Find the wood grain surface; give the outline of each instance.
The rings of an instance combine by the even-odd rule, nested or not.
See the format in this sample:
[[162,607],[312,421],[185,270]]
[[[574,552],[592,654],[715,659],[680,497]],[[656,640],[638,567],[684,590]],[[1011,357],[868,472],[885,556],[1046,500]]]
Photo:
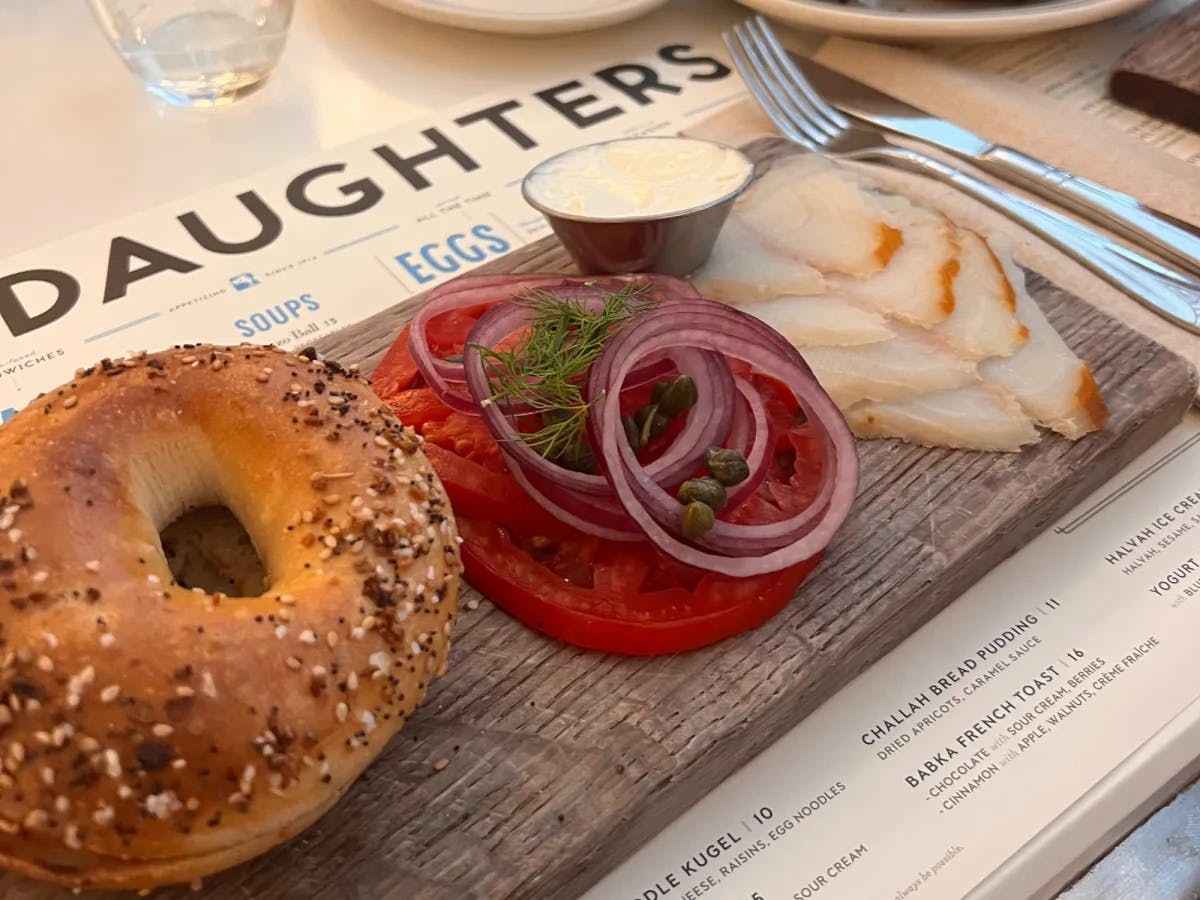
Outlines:
[[[1031,289],[1074,350],[1091,363],[1113,414],[1105,430],[1075,443],[1051,436],[1015,455],[919,448],[894,441],[860,441],[861,483],[855,509],[822,563],[789,608],[761,627],[708,649],[667,658],[626,658],[574,649],[534,634],[485,601],[458,621],[448,674],[436,682],[425,705],[334,809],[298,838],[262,857],[209,879],[197,893],[184,886],[156,891],[156,897],[273,900],[558,900],[573,898],[1017,549],[1131,460],[1179,420],[1196,393],[1195,375],[1186,363],[1148,339],[1035,276]],[[328,338],[321,349],[347,363],[375,364],[414,308],[410,300]],[[570,270],[565,254],[549,238],[493,263],[492,270]],[[0,896],[12,900],[50,900],[70,893],[7,874],[0,878]]]

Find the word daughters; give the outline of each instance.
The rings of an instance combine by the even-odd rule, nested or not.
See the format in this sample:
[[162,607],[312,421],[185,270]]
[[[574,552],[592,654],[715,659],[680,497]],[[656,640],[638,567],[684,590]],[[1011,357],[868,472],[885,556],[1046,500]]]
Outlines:
[[[520,124],[522,109],[528,104],[549,109],[581,131],[628,112],[628,107],[651,105],[659,96],[680,94],[688,82],[714,81],[727,77],[731,70],[713,57],[695,54],[690,45],[676,44],[659,47],[652,64],[619,63],[592,73],[598,92],[576,79],[536,91],[522,100],[510,99],[457,117],[446,128],[425,127],[402,150],[385,143],[371,149],[375,162],[399,178],[408,191],[419,192],[432,187],[439,171],[473,172],[481,167],[476,154],[498,138],[526,151],[539,145],[538,139]],[[274,243],[284,231],[284,216],[292,211],[319,217],[348,217],[373,208],[385,198],[384,188],[370,177],[345,176],[346,162],[332,162],[302,171],[289,180],[283,194],[290,209],[274,210],[254,189],[240,193],[235,198],[252,224],[239,230],[238,237],[216,233],[195,210],[178,214],[175,225],[189,236],[199,250],[224,258],[255,252]],[[73,309],[85,292],[73,274],[58,268],[33,268],[0,277],[0,317],[13,337],[23,336],[58,320]],[[202,253],[180,255],[123,234],[110,239],[101,303],[121,301],[137,283],[166,272],[185,274],[203,268]]]

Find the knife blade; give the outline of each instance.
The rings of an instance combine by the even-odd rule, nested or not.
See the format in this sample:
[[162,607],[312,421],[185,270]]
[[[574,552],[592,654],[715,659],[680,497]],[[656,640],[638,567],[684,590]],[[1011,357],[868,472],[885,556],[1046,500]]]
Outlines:
[[1133,198],[1053,166],[1010,147],[991,142],[954,123],[935,117],[916,107],[804,57],[792,57],[817,92],[841,112],[889,132],[915,139],[953,154],[1006,181],[1026,189],[1110,229],[1142,247],[1155,252],[1191,273],[1200,274],[1200,229],[1144,205]]

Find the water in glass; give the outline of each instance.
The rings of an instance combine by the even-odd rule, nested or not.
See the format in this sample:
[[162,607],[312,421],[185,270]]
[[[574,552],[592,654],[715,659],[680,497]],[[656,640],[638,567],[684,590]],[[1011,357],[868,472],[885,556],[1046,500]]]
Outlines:
[[293,11],[293,0],[91,0],[92,8],[114,47],[147,90],[174,104],[190,106],[213,106],[225,104],[257,88],[276,65],[283,48]]

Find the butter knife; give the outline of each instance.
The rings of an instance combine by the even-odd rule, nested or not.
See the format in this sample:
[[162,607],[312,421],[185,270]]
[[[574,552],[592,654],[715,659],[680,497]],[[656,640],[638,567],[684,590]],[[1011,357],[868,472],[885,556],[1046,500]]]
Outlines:
[[1010,183],[1026,189],[1103,226],[1192,273],[1200,275],[1200,229],[1139,203],[1136,199],[1050,165],[1010,147],[995,144],[951,122],[939,119],[869,86],[803,57],[792,58],[824,98],[843,113],[889,132],[912,138],[946,151]]

